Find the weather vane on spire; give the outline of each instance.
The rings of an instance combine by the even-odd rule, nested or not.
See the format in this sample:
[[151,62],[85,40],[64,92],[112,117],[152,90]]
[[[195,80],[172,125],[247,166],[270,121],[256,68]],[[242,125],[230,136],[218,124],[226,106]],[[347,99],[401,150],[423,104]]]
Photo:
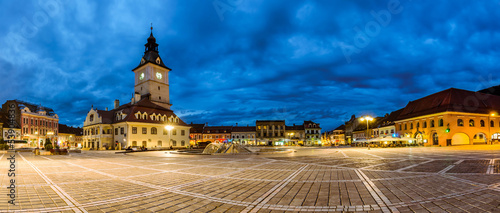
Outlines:
[[151,32],[152,34],[153,27],[151,22]]

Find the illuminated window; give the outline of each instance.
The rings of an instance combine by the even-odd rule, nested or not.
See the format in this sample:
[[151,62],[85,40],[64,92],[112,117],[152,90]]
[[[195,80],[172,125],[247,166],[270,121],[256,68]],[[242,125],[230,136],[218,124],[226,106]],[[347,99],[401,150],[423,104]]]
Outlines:
[[432,120],[430,122],[430,127],[435,127],[435,122],[436,121]]
[[469,125],[470,127],[474,127],[475,125],[474,120],[472,119],[469,120]]
[[464,123],[462,119],[458,119],[457,122],[457,126],[464,126]]
[[439,119],[438,124],[441,128],[443,125],[443,119]]
[[427,128],[427,122],[425,120],[423,123],[423,128]]
[[485,123],[484,120],[480,120],[480,125],[481,127],[485,127]]
[[137,127],[132,127],[132,134],[137,134]]
[[151,130],[151,134],[156,135],[157,133],[157,128],[156,127],[152,127]]

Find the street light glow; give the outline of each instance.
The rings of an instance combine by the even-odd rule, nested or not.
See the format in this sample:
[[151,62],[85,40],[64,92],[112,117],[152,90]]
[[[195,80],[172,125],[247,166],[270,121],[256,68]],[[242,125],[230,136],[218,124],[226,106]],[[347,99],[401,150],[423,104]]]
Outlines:
[[371,121],[374,119],[372,117],[368,116],[363,116],[365,117],[361,117],[360,120],[363,121],[368,120],[366,121]]
[[169,131],[173,129],[174,127],[171,125],[167,125],[166,124],[165,129]]

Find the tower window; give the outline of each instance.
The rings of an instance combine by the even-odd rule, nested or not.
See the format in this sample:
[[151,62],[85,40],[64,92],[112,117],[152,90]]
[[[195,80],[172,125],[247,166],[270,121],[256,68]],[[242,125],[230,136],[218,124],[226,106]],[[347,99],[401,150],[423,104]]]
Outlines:
[[158,86],[158,90],[160,90],[160,86]]
[[159,96],[159,100],[161,100],[161,96]]

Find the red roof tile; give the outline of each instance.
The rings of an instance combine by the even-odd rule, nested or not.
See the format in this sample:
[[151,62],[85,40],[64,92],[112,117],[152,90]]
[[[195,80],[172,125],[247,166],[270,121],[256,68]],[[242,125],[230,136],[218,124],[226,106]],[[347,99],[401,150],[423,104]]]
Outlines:
[[500,97],[493,95],[476,92],[465,90],[451,88],[433,94],[414,101],[410,101],[407,105],[401,112],[397,119],[398,120],[443,112],[463,112],[472,113],[489,114],[493,111],[499,112],[500,108]]

